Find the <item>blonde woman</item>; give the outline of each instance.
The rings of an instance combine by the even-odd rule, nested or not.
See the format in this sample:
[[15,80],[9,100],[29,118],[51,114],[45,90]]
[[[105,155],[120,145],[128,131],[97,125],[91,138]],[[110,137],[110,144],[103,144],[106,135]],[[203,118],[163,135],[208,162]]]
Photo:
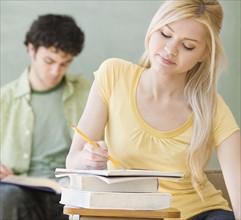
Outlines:
[[[224,59],[223,50],[220,43],[219,35],[222,24],[223,13],[220,3],[216,0],[167,0],[160,8],[154,16],[147,32],[145,42],[146,50],[139,65],[120,59],[107,59],[95,73],[95,78],[84,113],[77,127],[103,148],[98,149],[84,141],[79,135],[75,134],[70,151],[66,160],[66,168],[91,169],[116,169],[110,161],[107,165],[108,155],[110,155],[120,162],[126,169],[135,168],[168,171],[181,171],[185,173],[185,178],[181,181],[160,181],[159,191],[170,192],[173,197],[173,206],[181,210],[181,219],[230,220],[241,219],[240,212],[240,135],[239,128],[231,112],[217,91],[216,85],[220,66]],[[227,202],[208,180],[203,172],[214,149],[216,150],[231,200],[234,214]],[[100,140],[105,130],[105,141]]]

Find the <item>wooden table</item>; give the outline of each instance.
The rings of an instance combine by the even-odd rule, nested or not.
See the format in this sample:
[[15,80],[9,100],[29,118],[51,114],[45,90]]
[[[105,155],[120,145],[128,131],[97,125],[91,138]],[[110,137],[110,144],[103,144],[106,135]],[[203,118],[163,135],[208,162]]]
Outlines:
[[98,217],[100,217],[99,219],[103,219],[103,217],[107,217],[106,219],[114,218],[118,220],[119,219],[149,219],[157,219],[161,220],[164,218],[179,218],[180,216],[180,211],[175,208],[171,208],[159,210],[123,210],[103,209],[92,209],[78,208],[64,206],[64,214],[70,215],[70,219],[78,219],[81,217],[89,217],[85,219],[87,219],[90,217],[97,217],[92,219],[98,219]]

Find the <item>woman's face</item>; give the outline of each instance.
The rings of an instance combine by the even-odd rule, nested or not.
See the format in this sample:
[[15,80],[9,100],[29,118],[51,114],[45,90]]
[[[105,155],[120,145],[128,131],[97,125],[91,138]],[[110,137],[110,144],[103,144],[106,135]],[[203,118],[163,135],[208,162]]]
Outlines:
[[176,21],[171,23],[156,31],[151,35],[149,43],[149,54],[151,65],[151,67],[154,71],[166,74],[185,74],[193,67],[199,62],[203,61],[205,57],[206,41],[207,36],[207,32],[205,26],[193,18],[189,18]]

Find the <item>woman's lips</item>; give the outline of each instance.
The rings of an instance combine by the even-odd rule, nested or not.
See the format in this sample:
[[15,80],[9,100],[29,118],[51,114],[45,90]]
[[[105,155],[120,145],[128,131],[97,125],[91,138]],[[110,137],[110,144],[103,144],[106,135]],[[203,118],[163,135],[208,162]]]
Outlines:
[[160,58],[162,63],[163,63],[167,65],[172,65],[176,64],[173,60],[163,57],[160,55],[159,56]]

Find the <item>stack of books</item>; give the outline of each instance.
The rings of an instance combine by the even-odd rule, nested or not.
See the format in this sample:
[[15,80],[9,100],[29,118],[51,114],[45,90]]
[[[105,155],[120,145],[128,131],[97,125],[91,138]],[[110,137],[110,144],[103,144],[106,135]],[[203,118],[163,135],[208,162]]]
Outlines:
[[171,195],[168,193],[164,193],[158,192],[159,178],[165,178],[180,179],[183,177],[183,173],[164,172],[145,170],[70,170],[57,168],[55,172],[56,177],[67,177],[70,179],[68,186],[62,187],[62,190],[60,203],[68,206],[84,208],[99,209],[114,209],[137,210],[157,210],[169,208],[171,207]]

